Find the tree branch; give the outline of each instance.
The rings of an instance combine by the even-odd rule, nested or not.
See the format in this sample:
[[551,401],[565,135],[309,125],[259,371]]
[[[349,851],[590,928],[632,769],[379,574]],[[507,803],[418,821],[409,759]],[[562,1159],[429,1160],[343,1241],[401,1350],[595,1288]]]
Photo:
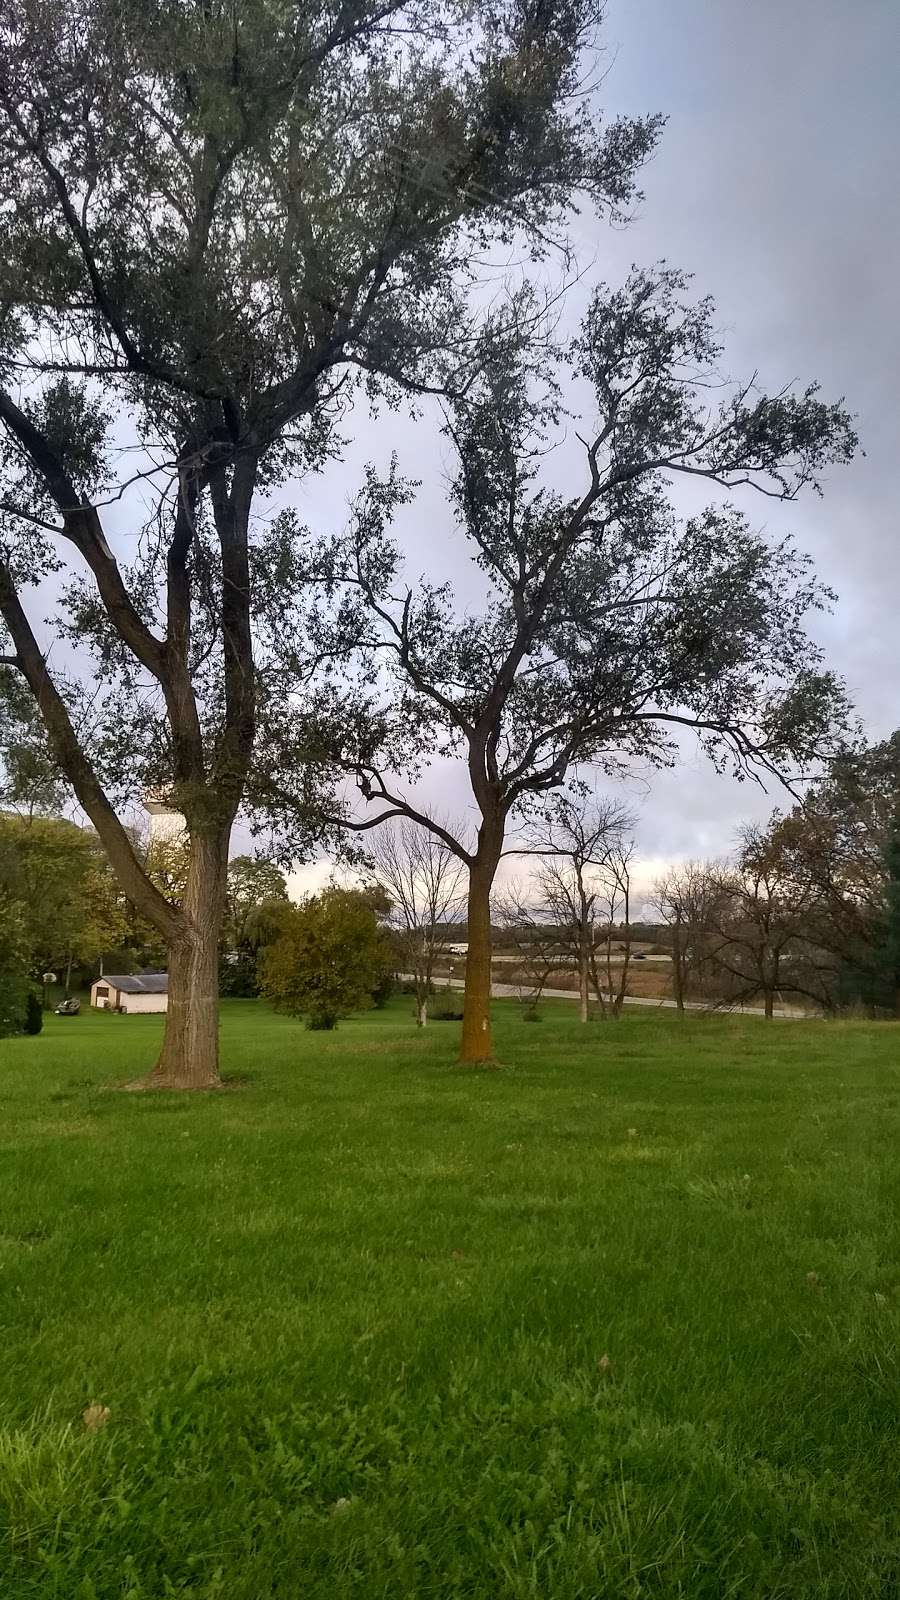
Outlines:
[[43,718],[55,758],[68,779],[80,803],[96,829],[127,897],[147,916],[169,944],[177,941],[185,932],[186,922],[182,913],[170,904],[150,880],[139,862],[126,831],[107,798],[74,729],[67,708],[49,674],[45,660],[22,607],[8,566],[0,563],[0,612],[17,650],[17,663],[28,683]]

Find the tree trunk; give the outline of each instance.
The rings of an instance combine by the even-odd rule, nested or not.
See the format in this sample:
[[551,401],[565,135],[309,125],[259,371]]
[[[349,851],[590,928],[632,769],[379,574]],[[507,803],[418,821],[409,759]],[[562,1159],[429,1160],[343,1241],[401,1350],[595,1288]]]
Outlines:
[[493,1064],[493,1055],[490,1008],[492,968],[492,947],[490,909],[491,892],[502,845],[502,838],[496,840],[487,836],[484,826],[480,833],[477,853],[470,867],[468,901],[468,944],[465,975],[465,994],[460,1061],[465,1064]]
[[586,1024],[589,1020],[589,957],[583,933],[580,938],[579,959],[579,1013],[581,1022]]
[[774,990],[768,987],[764,990],[764,1012],[766,1019],[772,1020],[774,1013]]
[[673,931],[672,971],[674,996],[677,1010],[680,1016],[684,1016],[685,1010],[684,999],[685,977],[684,970],[685,954],[680,923],[677,919]]
[[190,855],[183,907],[187,924],[184,935],[169,948],[168,1002],[162,1050],[148,1082],[150,1086],[183,1089],[206,1089],[219,1087],[218,988],[219,941],[224,913],[229,835],[229,829],[213,834],[192,834],[190,841]]
[[426,949],[423,954],[421,948],[413,952],[412,966],[415,996],[416,1021],[417,1027],[426,1027],[428,1004],[431,991],[434,955]]
[[71,983],[71,977],[73,962],[73,953],[71,948],[68,953],[65,984],[64,997],[67,1001],[70,997]]

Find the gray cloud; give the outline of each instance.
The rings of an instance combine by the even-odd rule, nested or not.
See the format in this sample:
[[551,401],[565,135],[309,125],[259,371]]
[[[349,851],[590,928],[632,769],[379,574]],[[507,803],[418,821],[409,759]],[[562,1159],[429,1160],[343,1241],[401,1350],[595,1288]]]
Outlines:
[[[743,502],[774,533],[792,530],[840,597],[835,613],[817,625],[831,663],[845,675],[871,735],[882,736],[900,722],[900,626],[896,617],[900,567],[897,512],[900,238],[900,97],[897,93],[900,7],[894,0],[609,0],[598,96],[609,113],[663,111],[670,118],[659,150],[644,176],[646,199],[631,227],[615,231],[584,217],[576,229],[582,259],[593,263],[593,276],[619,282],[632,261],[668,260],[695,273],[697,289],[715,295],[727,344],[727,366],[737,376],[757,370],[766,385],[819,378],[827,396],[845,395],[855,412],[867,456],[832,479],[821,502],[813,497],[795,507]],[[391,416],[373,421],[360,410],[347,458],[335,472],[299,485],[291,498],[316,528],[340,527],[363,465],[371,457],[384,464],[395,447],[404,468],[422,478],[422,489],[400,528],[413,572],[453,578],[463,600],[476,601],[480,583],[454,540],[445,500],[444,454],[433,420]],[[639,841],[645,860],[718,853],[730,848],[741,818],[765,814],[779,797],[721,777],[686,743],[682,765],[633,790],[642,812]],[[464,776],[440,771],[424,776],[421,792],[445,811],[463,812],[468,801]],[[125,550],[134,549],[132,514],[123,504],[108,519]],[[582,285],[572,296],[572,324],[587,292]]]
[[[818,378],[827,396],[845,395],[858,416],[866,457],[832,479],[824,496],[789,508],[750,500],[746,509],[774,533],[792,531],[840,598],[835,613],[817,626],[832,665],[845,675],[871,734],[881,736],[899,722],[900,638],[895,601],[900,575],[895,483],[898,461],[900,194],[896,169],[900,140],[900,98],[896,93],[900,12],[894,0],[643,0],[611,0],[605,25],[600,98],[610,112],[664,111],[670,119],[659,151],[645,173],[646,200],[631,228],[615,231],[583,218],[577,232],[582,258],[594,261],[594,275],[618,282],[632,261],[668,260],[695,273],[697,290],[717,298],[729,372],[743,376],[757,370],[766,386]],[[373,427],[362,417],[340,479],[313,481],[300,490],[298,501],[312,521],[340,523],[355,470],[374,452],[382,462],[395,446],[404,465],[425,481],[402,529],[412,569],[455,578],[465,599],[474,599],[477,585],[449,532],[440,443],[431,424],[398,417]],[[713,854],[729,849],[741,818],[766,814],[782,796],[722,778],[687,744],[682,765],[634,791],[642,810],[639,840],[644,859]],[[467,796],[463,774],[426,775],[421,792],[446,808],[463,810]],[[573,322],[584,292],[572,295]]]

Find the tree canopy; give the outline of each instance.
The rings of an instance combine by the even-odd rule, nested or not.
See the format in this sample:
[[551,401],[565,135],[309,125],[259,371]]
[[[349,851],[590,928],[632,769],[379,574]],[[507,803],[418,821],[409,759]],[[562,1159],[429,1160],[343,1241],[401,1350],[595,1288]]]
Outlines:
[[[634,271],[620,290],[596,289],[576,342],[539,373],[516,337],[490,340],[471,387],[447,407],[445,429],[456,458],[450,496],[464,543],[485,578],[482,609],[461,609],[449,586],[407,579],[390,522],[415,489],[395,468],[386,479],[370,471],[337,561],[366,662],[360,686],[339,690],[340,717],[326,699],[311,714],[315,738],[328,750],[330,726],[355,726],[356,738],[330,747],[334,763],[353,776],[372,812],[347,824],[364,829],[391,815],[407,815],[427,826],[470,866],[477,904],[469,896],[470,968],[474,974],[473,925],[486,949],[490,937],[488,898],[511,814],[532,807],[587,765],[608,773],[673,762],[679,729],[692,729],[715,762],[743,776],[757,770],[779,773],[834,751],[847,716],[847,698],[806,629],[807,618],[832,599],[789,539],[776,540],[757,531],[726,496],[746,488],[768,499],[791,500],[857,448],[853,424],[843,403],[824,403],[816,388],[766,395],[751,383],[722,390],[712,302],[693,298],[685,275],[664,267]],[[438,753],[463,757],[479,813],[475,848],[409,802],[391,771],[411,772]],[[549,479],[547,459],[572,420],[563,413],[557,376],[570,368],[585,400],[574,491],[560,492]],[[482,951],[474,1030],[464,1030],[464,1049],[488,1052],[489,961]],[[693,516],[678,517],[671,502],[671,483],[684,478],[706,485],[717,498]],[[289,751],[272,764],[289,772]]]
[[331,886],[281,917],[278,936],[263,948],[258,962],[262,990],[280,1010],[296,1015],[306,1015],[310,1028],[331,1029],[347,1013],[369,1007],[392,967],[392,953],[376,909],[383,901],[363,891]]
[[[565,221],[576,202],[622,218],[635,197],[635,172],[657,138],[658,119],[600,121],[580,87],[580,62],[595,38],[596,7],[587,0],[500,0],[486,9],[453,0],[213,0],[201,6],[178,0],[3,0],[0,4],[0,169],[15,177],[16,203],[0,211],[0,611],[6,631],[2,662],[23,676],[42,715],[54,759],[102,839],[125,892],[170,946],[170,996],[159,1082],[216,1083],[215,958],[231,826],[240,808],[252,809],[257,728],[278,725],[290,697],[308,688],[310,661],[297,630],[298,594],[322,575],[317,550],[290,518],[255,515],[288,480],[318,467],[340,448],[341,424],[359,393],[391,403],[402,394],[465,389],[479,360],[477,271],[493,242],[520,243],[527,258],[566,244]],[[185,817],[192,849],[184,900],[173,906],[144,870],[116,808],[148,789],[168,795]],[[34,581],[55,571],[61,597],[55,632],[95,658],[85,675],[48,662],[31,604]],[[515,292],[499,322],[523,327],[532,310]],[[315,798],[316,780],[307,772],[305,807]]]
[[36,978],[45,969],[61,969],[92,961],[121,943],[126,934],[127,920],[123,899],[99,841],[93,833],[63,818],[0,813],[0,891],[18,908],[31,971]]

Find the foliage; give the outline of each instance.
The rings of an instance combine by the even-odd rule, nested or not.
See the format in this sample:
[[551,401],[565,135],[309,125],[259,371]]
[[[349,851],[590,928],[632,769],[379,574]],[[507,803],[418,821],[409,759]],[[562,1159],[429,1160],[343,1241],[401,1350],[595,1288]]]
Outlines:
[[288,900],[286,880],[280,868],[272,861],[263,857],[237,856],[229,862],[226,883],[226,901],[220,945],[219,986],[222,997],[253,998],[260,994],[257,966],[258,949],[275,935]]
[[900,998],[900,839],[898,800],[900,793],[900,735],[894,734],[886,741],[845,751],[788,815],[776,812],[757,842],[780,885],[780,896],[793,921],[791,985],[834,1007],[861,1004],[895,1015]]
[[238,950],[248,942],[253,927],[252,918],[259,909],[288,901],[287,884],[283,873],[276,863],[266,857],[241,855],[229,860],[226,885],[226,913],[223,925],[223,944],[226,949]]
[[40,998],[32,987],[27,993],[24,1017],[23,1030],[27,1035],[38,1035],[43,1029],[43,1010]]
[[[601,121],[581,80],[598,35],[592,0],[497,0],[473,27],[472,7],[454,0],[252,0],[194,5],[148,0],[31,0],[25,7],[4,2],[0,11],[0,171],[15,178],[15,202],[0,209],[3,321],[0,332],[1,666],[22,675],[46,728],[51,756],[102,839],[126,895],[167,945],[182,988],[201,983],[193,957],[221,915],[230,836],[238,812],[259,823],[263,766],[255,759],[258,730],[281,727],[345,658],[319,655],[304,625],[309,596],[332,582],[332,550],[285,508],[287,484],[338,455],[354,405],[465,387],[478,360],[482,262],[498,244],[530,262],[569,247],[565,230],[577,204],[622,221],[636,196],[635,173],[657,139],[659,119]],[[186,818],[189,856],[184,895],[173,899],[157,885],[118,814],[148,790],[168,798]],[[205,1004],[206,1028],[194,1030],[189,1070],[173,1008],[158,1070],[167,1082],[218,1079],[214,1014]],[[322,821],[322,781],[304,748],[286,851],[308,851]],[[34,616],[33,586],[58,573],[50,637],[78,647],[51,653]],[[540,317],[515,288],[493,320],[539,333]]]
[[[387,477],[370,470],[351,517],[337,569],[343,583],[341,603],[321,625],[320,650],[334,652],[355,606],[364,682],[319,701],[302,727],[342,772],[353,773],[367,811],[344,822],[362,831],[402,814],[429,827],[470,869],[465,1059],[491,1059],[488,1007],[490,955],[489,897],[511,818],[527,814],[589,765],[608,773],[673,764],[679,733],[690,728],[714,763],[741,776],[807,765],[835,750],[847,728],[847,698],[808,631],[808,619],[832,599],[790,540],[771,541],[720,495],[745,487],[790,501],[858,447],[852,421],[843,403],[824,404],[814,386],[798,394],[757,395],[753,383],[722,392],[711,302],[693,299],[686,276],[663,266],[633,273],[619,291],[598,286],[575,343],[538,363],[522,338],[486,336],[479,373],[447,409],[445,431],[455,459],[450,495],[467,553],[483,575],[482,602],[475,611],[457,604],[450,585],[408,579],[391,521],[415,492],[394,464]],[[475,847],[412,803],[390,772],[414,772],[438,755],[464,761],[479,817]],[[574,491],[559,493],[548,476],[547,457],[565,447],[572,425],[559,400],[563,374],[587,397],[575,430],[582,454],[565,462]],[[672,505],[672,485],[689,476],[718,497],[705,510],[679,520]],[[291,749],[277,741],[271,764],[290,773]]]
[[[0,1257],[5,1297],[0,1392],[0,1592],[12,1600],[158,1600],[372,1600],[376,1596],[469,1600],[583,1600],[593,1596],[680,1600],[884,1600],[897,1590],[896,1408],[900,1307],[896,1273],[900,1203],[900,1133],[894,1032],[864,1024],[788,1024],[628,1010],[614,1037],[580,1028],[572,1002],[547,1002],[541,1027],[523,1026],[515,1003],[496,1003],[497,1048],[514,1071],[475,1077],[451,1071],[456,1029],[431,1028],[411,1042],[408,1000],[312,1036],[260,1004],[222,1006],[223,1069],[249,1077],[238,1091],[176,1106],[101,1091],[131,1077],[161,1019],[84,1015],[74,1028],[48,1017],[37,1075],[31,1040],[4,1042]],[[107,1427],[87,1435],[79,1417],[92,1402],[111,1408]],[[97,1161],[101,1135],[117,1158]]]
[[258,966],[261,990],[279,1010],[294,1015],[306,1015],[311,1028],[333,1029],[340,1017],[373,1004],[391,971],[391,953],[370,896],[360,891],[332,886],[288,911],[276,940],[262,948]]
[[226,953],[219,961],[219,993],[224,998],[245,999],[258,997],[260,992],[257,965],[257,954],[254,949],[245,946],[238,951]]
[[0,884],[0,1036],[6,1036],[21,1031],[30,987],[30,951],[25,910],[21,903],[13,899]]
[[122,941],[127,927],[127,916],[121,893],[95,834],[63,818],[0,813],[0,889],[20,903],[31,971],[37,976],[43,970],[90,962]]
[[31,815],[59,813],[68,797],[67,787],[49,750],[46,732],[32,694],[18,672],[7,666],[0,668],[0,805]]
[[743,774],[758,764],[771,770],[828,749],[847,709],[842,689],[821,666],[821,652],[804,631],[804,621],[831,598],[790,543],[764,540],[732,507],[715,505],[679,525],[670,506],[669,485],[685,471],[732,490],[744,485],[791,500],[831,462],[849,460],[857,441],[843,405],[824,406],[811,391],[789,403],[741,389],[710,410],[704,382],[718,353],[709,302],[692,303],[683,276],[664,269],[635,275],[619,293],[597,290],[576,349],[575,370],[594,392],[584,426],[589,441],[578,493],[565,499],[542,482],[543,462],[563,427],[555,388],[542,392],[522,350],[491,349],[479,379],[455,406],[446,428],[457,460],[452,495],[462,533],[490,585],[481,615],[457,613],[446,587],[399,585],[399,554],[388,539],[391,514],[412,492],[396,473],[383,482],[370,475],[347,535],[346,579],[360,594],[370,644],[394,664],[391,698],[371,706],[351,767],[367,800],[402,806],[379,776],[375,735],[380,731],[389,748],[467,754],[482,815],[499,819],[563,782],[573,767],[590,762],[616,771],[636,759],[667,765],[674,759],[673,729],[692,727],[715,760]]

